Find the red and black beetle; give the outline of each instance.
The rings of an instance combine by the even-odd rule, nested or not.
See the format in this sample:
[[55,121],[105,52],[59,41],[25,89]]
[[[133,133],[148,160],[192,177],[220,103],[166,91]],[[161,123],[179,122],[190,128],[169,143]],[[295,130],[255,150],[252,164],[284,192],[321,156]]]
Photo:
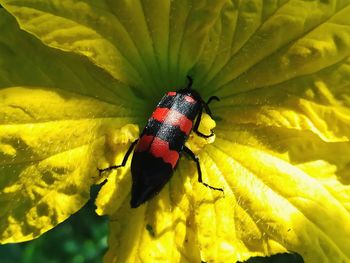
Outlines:
[[[191,130],[201,137],[209,138],[214,135],[213,132],[209,135],[202,134],[198,129],[201,119],[203,108],[211,117],[211,112],[208,105],[212,100],[220,100],[215,96],[210,97],[208,102],[204,102],[198,92],[192,89],[192,79],[188,76],[189,82],[187,87],[174,92],[169,92],[161,99],[152,115],[149,119],[139,139],[132,143],[124,157],[121,165],[112,166],[104,169],[99,169],[100,173],[125,166],[128,158],[136,145],[132,159],[131,166],[132,179],[131,200],[130,204],[132,208],[136,208],[160,192],[163,187],[169,180],[179,160],[181,153],[185,151],[197,165],[198,177],[198,181],[208,187],[215,190],[223,191],[223,189],[210,186],[202,181],[202,177],[199,159],[185,144]],[[195,124],[192,124],[197,116]]]

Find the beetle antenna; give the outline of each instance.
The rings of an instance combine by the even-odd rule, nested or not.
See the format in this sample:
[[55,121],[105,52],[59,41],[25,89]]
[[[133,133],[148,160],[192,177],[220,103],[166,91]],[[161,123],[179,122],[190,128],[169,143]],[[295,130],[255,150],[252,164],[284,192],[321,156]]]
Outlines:
[[186,88],[187,89],[191,89],[193,83],[193,79],[189,76],[187,76],[187,78],[189,82]]

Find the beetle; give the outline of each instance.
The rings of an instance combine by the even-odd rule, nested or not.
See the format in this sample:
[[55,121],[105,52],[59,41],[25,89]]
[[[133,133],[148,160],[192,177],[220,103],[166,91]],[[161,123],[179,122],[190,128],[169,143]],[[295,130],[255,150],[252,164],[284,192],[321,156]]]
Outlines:
[[136,208],[159,193],[172,176],[173,172],[177,165],[182,152],[186,153],[196,164],[198,175],[198,181],[207,187],[214,190],[223,191],[223,189],[211,186],[202,181],[202,176],[199,159],[190,149],[184,145],[189,135],[192,130],[201,137],[208,138],[214,135],[213,131],[208,135],[202,134],[198,129],[201,119],[203,108],[210,117],[212,115],[208,105],[213,99],[219,101],[219,98],[215,96],[210,97],[208,101],[204,102],[198,92],[191,88],[193,83],[192,78],[188,77],[189,83],[187,87],[176,91],[171,91],[164,95],[153,112],[139,138],[132,143],[126,153],[121,164],[102,169],[98,169],[100,173],[125,166],[130,155],[135,147],[131,163],[132,184],[130,204],[132,208]]

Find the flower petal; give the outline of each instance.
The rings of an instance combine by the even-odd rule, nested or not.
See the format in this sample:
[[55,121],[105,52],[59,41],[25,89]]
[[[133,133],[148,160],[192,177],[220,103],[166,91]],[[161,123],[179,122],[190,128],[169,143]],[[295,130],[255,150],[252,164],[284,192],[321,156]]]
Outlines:
[[187,0],[170,2],[158,0],[153,2],[136,0],[130,1],[119,1],[111,3],[102,1],[95,2],[66,0],[62,2],[57,0],[45,1],[33,1],[3,0],[2,5],[18,19],[21,28],[35,35],[47,45],[67,51],[73,51],[88,57],[97,65],[109,72],[114,78],[131,85],[145,98],[152,99],[155,95],[159,96],[159,86],[165,90],[169,89],[169,83],[174,86],[183,85],[187,72],[194,65],[200,54],[208,33],[212,25],[217,18],[221,8],[225,1],[191,1]]
[[[61,52],[49,49],[27,34],[20,31],[14,20],[1,8],[0,25],[0,59],[0,181],[0,201],[2,208],[0,214],[2,221],[0,228],[0,243],[25,241],[36,237],[53,227],[81,208],[89,197],[90,185],[97,181],[97,163],[102,155],[101,151],[104,141],[104,135],[108,130],[136,120],[133,116],[137,115],[137,106],[133,107],[134,111],[125,109],[136,99],[124,100],[123,105],[114,105],[131,93],[126,87],[124,95],[118,95],[123,86],[93,65],[86,65],[86,59]],[[31,86],[21,86],[22,82]]]
[[[225,133],[226,139],[217,139],[215,146],[208,150],[208,154],[213,158],[219,169],[225,176],[226,181],[237,200],[237,205],[241,206],[264,235],[266,245],[272,241],[277,246],[268,246],[272,249],[267,254],[279,252],[284,248],[290,251],[298,251],[303,257],[306,262],[313,262],[330,261],[335,258],[345,262],[349,260],[350,255],[348,251],[350,230],[344,222],[349,222],[350,215],[341,202],[336,198],[319,182],[301,170],[285,161],[255,148],[227,141],[230,137]],[[256,249],[262,250],[265,243],[261,243]],[[246,244],[249,244],[250,237],[247,236]],[[237,231],[245,231],[244,228]]]
[[191,209],[189,196],[186,192],[191,189],[191,183],[187,175],[194,173],[194,169],[189,173],[189,167],[185,164],[188,162],[182,162],[176,173],[171,180],[156,197],[145,204],[136,209],[130,208],[129,202],[125,202],[120,209],[113,214],[111,218],[111,233],[109,239],[110,248],[105,256],[105,262],[134,262],[136,258],[141,258],[145,262],[153,262],[156,260],[166,262],[198,262],[201,258],[199,252],[196,234],[196,225],[194,219],[194,211]]
[[[84,55],[119,81],[133,85],[132,92],[153,102],[171,85],[180,86],[190,70],[195,82],[195,86],[205,98],[215,94],[222,100],[211,107],[213,112],[218,117],[217,140],[209,146],[194,142],[200,157],[205,183],[225,189],[225,196],[198,183],[194,164],[183,159],[171,181],[156,198],[137,209],[130,209],[127,201],[128,190],[122,188],[131,182],[128,169],[113,174],[98,200],[99,212],[112,214],[110,243],[111,247],[106,256],[106,261],[183,261],[196,262],[202,260],[213,262],[243,260],[253,256],[289,251],[300,252],[306,262],[349,261],[349,179],[349,69],[349,3],[345,1],[210,1],[154,1],[121,1],[111,4],[101,1],[91,3],[67,1],[25,1],[3,0],[5,7],[16,16],[22,28],[34,34],[45,44],[62,50],[76,52]],[[108,98],[102,106],[98,103],[105,95],[97,99],[86,98],[85,93],[73,97],[110,112],[116,110]],[[99,141],[99,134],[107,131],[97,129],[81,137],[84,142],[93,133],[92,140],[101,145],[104,138]],[[133,109],[131,100],[126,99],[121,110],[114,116],[123,117],[127,114],[123,107]],[[15,151],[5,144],[2,151],[9,156]],[[121,196],[107,195],[109,190],[121,192]],[[132,114],[144,116],[144,112],[135,109]],[[116,89],[117,94],[123,86],[118,82]],[[117,145],[118,149],[126,150],[126,145]],[[120,119],[114,127],[125,124]],[[93,155],[96,148],[90,143]],[[117,200],[115,207],[109,202]],[[25,131],[19,138],[26,138]],[[135,117],[127,121],[140,120]]]
[[[350,164],[349,157],[350,116],[349,101],[349,44],[350,34],[349,5],[339,2],[318,17],[324,5],[314,6],[315,2],[290,1],[274,11],[271,17],[261,25],[248,41],[217,74],[212,72],[204,75],[212,92],[221,98],[221,102],[212,106],[212,110],[220,119],[216,128],[217,140],[206,151],[229,186],[239,208],[235,223],[236,235],[241,237],[248,251],[269,254],[287,251],[295,251],[301,254],[306,262],[349,261],[350,232],[347,227],[350,217],[349,209],[350,191],[348,176]],[[284,35],[279,43],[275,38],[262,39],[262,33],[272,27],[272,21],[285,18],[286,25],[308,20],[303,29],[297,27],[277,33]],[[311,11],[302,12],[303,8],[294,9],[299,13],[293,16],[291,7],[297,3],[305,5],[303,9]],[[238,258],[244,257],[244,249],[238,252]],[[253,40],[256,44],[260,35],[259,48],[253,46]],[[246,228],[257,230],[247,234]],[[247,59],[243,65],[243,56]],[[214,77],[210,80],[210,73]]]
[[[223,9],[224,21],[217,20],[217,24],[212,33],[215,38],[210,41],[220,43],[221,39],[227,40],[227,36],[222,38],[222,34],[227,34],[225,30],[220,30],[222,23],[229,24],[235,28],[230,48],[229,59],[224,58],[225,64],[219,60],[221,53],[226,51],[227,45],[224,50],[208,46],[209,50],[203,53],[202,62],[198,63],[203,67],[197,70],[202,72],[203,78],[198,81],[207,93],[213,93],[219,96],[224,96],[274,84],[299,76],[312,73],[340,61],[349,55],[349,20],[348,15],[350,6],[344,1],[332,1],[325,3],[321,1],[294,1],[280,2],[279,6],[269,6],[274,4],[263,4],[259,1],[246,1],[242,4],[237,6],[227,6]],[[216,67],[207,64],[206,56],[208,52],[217,54],[214,60],[220,64]],[[239,22],[248,23],[247,31],[241,29]],[[255,29],[251,29],[250,24],[254,24]],[[241,39],[247,40],[241,44]],[[250,34],[248,38],[244,34]]]

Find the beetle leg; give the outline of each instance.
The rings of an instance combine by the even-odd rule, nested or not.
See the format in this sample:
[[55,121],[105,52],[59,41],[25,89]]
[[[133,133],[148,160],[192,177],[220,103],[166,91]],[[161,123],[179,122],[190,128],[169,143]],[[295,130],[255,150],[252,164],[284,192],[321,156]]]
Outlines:
[[203,108],[204,108],[207,114],[211,117],[212,117],[212,115],[208,105],[211,101],[215,100],[220,101],[220,99],[216,96],[211,96],[206,103],[203,101],[201,101],[201,104],[202,106],[198,114],[193,130],[195,133],[201,137],[208,138],[214,135],[213,131],[212,130],[210,135],[208,135],[202,134],[202,133],[198,131],[198,129],[201,119]]
[[216,100],[216,101],[220,101],[220,99],[216,96],[211,96],[206,103],[203,101],[202,100],[202,104],[205,110],[210,117],[212,117],[212,114],[210,109],[208,105],[211,101]]
[[116,165],[112,166],[102,169],[98,169],[100,175],[104,172],[119,168],[125,166],[130,155],[138,141],[138,139],[131,144],[125,155],[121,164],[120,165]]
[[190,156],[192,160],[196,163],[198,175],[198,182],[203,184],[205,186],[213,190],[215,190],[223,192],[225,191],[221,188],[214,187],[209,185],[206,183],[202,181],[202,176],[200,164],[198,156],[195,155],[190,149],[185,146],[184,145],[183,151]]
[[199,136],[205,138],[209,138],[215,134],[212,132],[212,130],[210,135],[206,135],[198,131],[198,128],[201,120],[202,112],[202,107],[199,111],[195,124],[193,128],[193,131]]

